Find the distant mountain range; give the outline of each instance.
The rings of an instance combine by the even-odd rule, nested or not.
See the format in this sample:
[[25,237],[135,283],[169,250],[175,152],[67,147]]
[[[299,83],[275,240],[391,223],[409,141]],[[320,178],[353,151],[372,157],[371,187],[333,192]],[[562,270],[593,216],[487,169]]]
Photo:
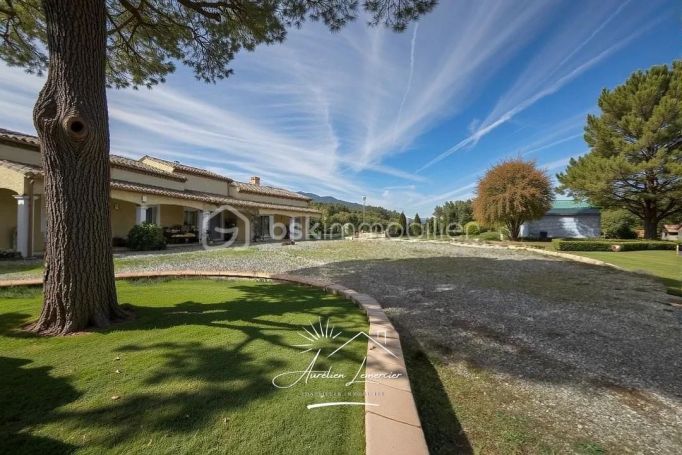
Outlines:
[[300,192],[298,193],[312,199],[313,202],[333,204],[339,204],[344,206],[352,210],[361,210],[363,206],[361,203],[357,203],[341,200],[331,196],[321,196],[314,193]]

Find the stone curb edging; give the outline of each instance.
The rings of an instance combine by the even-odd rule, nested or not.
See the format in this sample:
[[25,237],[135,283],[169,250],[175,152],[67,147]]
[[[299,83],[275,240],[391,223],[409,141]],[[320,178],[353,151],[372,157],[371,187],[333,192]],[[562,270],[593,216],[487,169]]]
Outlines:
[[[316,287],[352,301],[365,311],[369,320],[369,328],[368,335],[374,339],[383,339],[386,350],[368,338],[368,345],[365,369],[366,376],[383,378],[375,381],[368,380],[365,384],[365,434],[367,455],[428,455],[428,449],[408,377],[405,363],[398,333],[384,312],[380,304],[372,297],[326,280],[285,273],[277,274],[257,272],[219,271],[214,272],[190,270],[143,272],[126,272],[116,274],[116,279],[167,277],[223,277],[267,279]],[[42,279],[25,279],[21,280],[0,280],[0,287],[36,285],[42,284]],[[398,378],[384,378],[384,376],[400,373]]]

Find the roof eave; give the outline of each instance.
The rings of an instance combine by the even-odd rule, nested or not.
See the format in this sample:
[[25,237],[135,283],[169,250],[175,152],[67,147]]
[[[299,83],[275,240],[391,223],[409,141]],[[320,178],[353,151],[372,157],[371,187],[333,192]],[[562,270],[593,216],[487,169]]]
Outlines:
[[4,136],[0,136],[0,143],[8,144],[14,146],[19,146],[26,149],[38,152],[41,150],[39,144],[35,144],[17,139],[9,137]]
[[150,170],[146,170],[135,167],[113,162],[110,161],[110,166],[114,168],[123,169],[142,174],[164,178],[181,182],[186,182],[187,179],[185,177],[168,173],[163,173],[162,171],[156,172]]
[[303,196],[299,197],[292,195],[291,196],[285,195],[279,195],[268,193],[265,191],[259,191],[248,189],[237,187],[237,190],[244,193],[261,195],[273,197],[277,197],[290,199],[295,200],[311,201],[312,199]]

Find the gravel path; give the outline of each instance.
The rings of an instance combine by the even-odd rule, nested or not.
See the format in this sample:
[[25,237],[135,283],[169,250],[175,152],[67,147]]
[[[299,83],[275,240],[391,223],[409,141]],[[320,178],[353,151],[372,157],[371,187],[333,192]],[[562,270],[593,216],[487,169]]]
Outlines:
[[486,379],[511,406],[514,413],[529,416],[556,440],[569,433],[564,450],[571,450],[568,439],[581,439],[596,441],[618,453],[680,454],[682,450],[682,309],[666,305],[670,300],[662,285],[652,279],[599,266],[591,266],[520,251],[463,248],[449,245],[376,242],[361,249],[376,252],[378,258],[337,262],[297,272],[323,275],[344,285],[375,296],[398,326],[406,329],[430,350],[465,375],[484,370]]
[[[682,308],[670,306],[662,285],[652,279],[607,268],[581,264],[523,251],[466,248],[445,244],[381,241],[302,242],[294,246],[271,245],[162,255],[138,255],[117,259],[117,271],[186,269],[209,270],[220,269],[276,272],[295,271],[300,274],[324,277],[377,298],[398,326],[407,329],[426,349],[463,374],[484,370],[501,395],[511,399],[513,411],[543,424],[543,431],[560,439],[563,433],[584,436],[620,453],[679,454],[682,449]],[[36,272],[1,273],[0,278],[19,278]]]

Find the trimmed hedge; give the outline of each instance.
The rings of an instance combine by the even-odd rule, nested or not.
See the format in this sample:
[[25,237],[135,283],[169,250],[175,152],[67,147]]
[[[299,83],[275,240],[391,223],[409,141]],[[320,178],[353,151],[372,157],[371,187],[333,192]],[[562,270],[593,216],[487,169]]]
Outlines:
[[166,248],[166,241],[161,227],[151,223],[142,223],[144,224],[134,226],[130,231],[128,235],[128,248],[139,251],[156,250],[161,250]]
[[558,240],[553,242],[557,251],[613,251],[613,246],[619,246],[621,251],[659,250],[675,250],[678,243],[666,241],[624,241],[620,240],[616,241],[600,240]]

